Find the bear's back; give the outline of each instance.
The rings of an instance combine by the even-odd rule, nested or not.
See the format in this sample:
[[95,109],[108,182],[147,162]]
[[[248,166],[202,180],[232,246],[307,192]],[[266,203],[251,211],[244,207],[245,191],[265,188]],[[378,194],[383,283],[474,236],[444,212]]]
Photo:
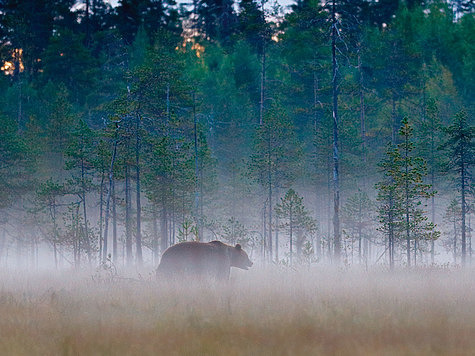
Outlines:
[[193,242],[185,242],[174,245],[168,248],[163,255],[159,266],[156,272],[170,275],[179,274],[205,274],[210,273],[214,274],[219,273],[222,269],[226,270],[230,268],[230,261],[227,249],[227,245],[218,241],[213,241],[208,243],[204,243],[192,241]]

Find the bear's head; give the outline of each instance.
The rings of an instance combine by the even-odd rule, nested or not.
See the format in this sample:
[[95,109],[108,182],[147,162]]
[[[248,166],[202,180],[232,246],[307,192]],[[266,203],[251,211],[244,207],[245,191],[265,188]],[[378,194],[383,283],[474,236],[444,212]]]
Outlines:
[[250,260],[247,254],[242,248],[240,244],[236,244],[236,246],[232,248],[231,266],[246,270],[254,264],[250,261]]

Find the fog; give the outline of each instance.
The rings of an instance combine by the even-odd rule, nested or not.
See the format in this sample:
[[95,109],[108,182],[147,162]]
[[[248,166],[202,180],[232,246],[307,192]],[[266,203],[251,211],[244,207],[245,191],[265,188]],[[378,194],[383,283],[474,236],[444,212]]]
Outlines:
[[254,266],[248,271],[233,269],[229,283],[204,281],[188,284],[158,283],[148,270],[120,270],[112,279],[94,270],[73,271],[69,270],[34,272],[3,270],[0,277],[0,353],[20,355],[44,354],[185,355],[248,355],[252,354],[303,355],[327,354],[350,355],[390,354],[445,355],[449,354],[470,355],[475,351],[475,281],[472,269],[424,268],[409,270],[401,269],[391,272],[382,267],[367,270],[319,266],[293,268]]

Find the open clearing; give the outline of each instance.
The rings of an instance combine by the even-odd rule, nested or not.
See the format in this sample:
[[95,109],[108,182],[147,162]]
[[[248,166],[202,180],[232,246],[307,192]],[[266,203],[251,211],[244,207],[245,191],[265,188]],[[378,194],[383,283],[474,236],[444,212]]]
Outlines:
[[162,286],[151,280],[142,281],[122,279],[111,282],[93,280],[89,273],[57,272],[3,272],[0,278],[0,355],[334,355],[475,355],[475,280],[473,271],[448,270],[388,271],[336,271],[320,267],[309,270],[291,271],[255,269],[247,272],[233,270],[230,285],[224,286],[209,283],[193,286]]

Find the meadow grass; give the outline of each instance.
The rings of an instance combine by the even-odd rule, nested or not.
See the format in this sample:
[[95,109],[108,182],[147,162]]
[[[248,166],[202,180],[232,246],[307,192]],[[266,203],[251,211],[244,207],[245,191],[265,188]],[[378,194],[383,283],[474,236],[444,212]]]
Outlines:
[[320,267],[295,271],[255,268],[250,271],[233,271],[230,283],[225,285],[208,282],[182,285],[164,285],[151,280],[118,279],[111,281],[93,280],[88,272],[26,272],[4,271],[0,276],[0,355],[475,355],[475,280],[473,271],[450,270],[382,271],[334,270]]

